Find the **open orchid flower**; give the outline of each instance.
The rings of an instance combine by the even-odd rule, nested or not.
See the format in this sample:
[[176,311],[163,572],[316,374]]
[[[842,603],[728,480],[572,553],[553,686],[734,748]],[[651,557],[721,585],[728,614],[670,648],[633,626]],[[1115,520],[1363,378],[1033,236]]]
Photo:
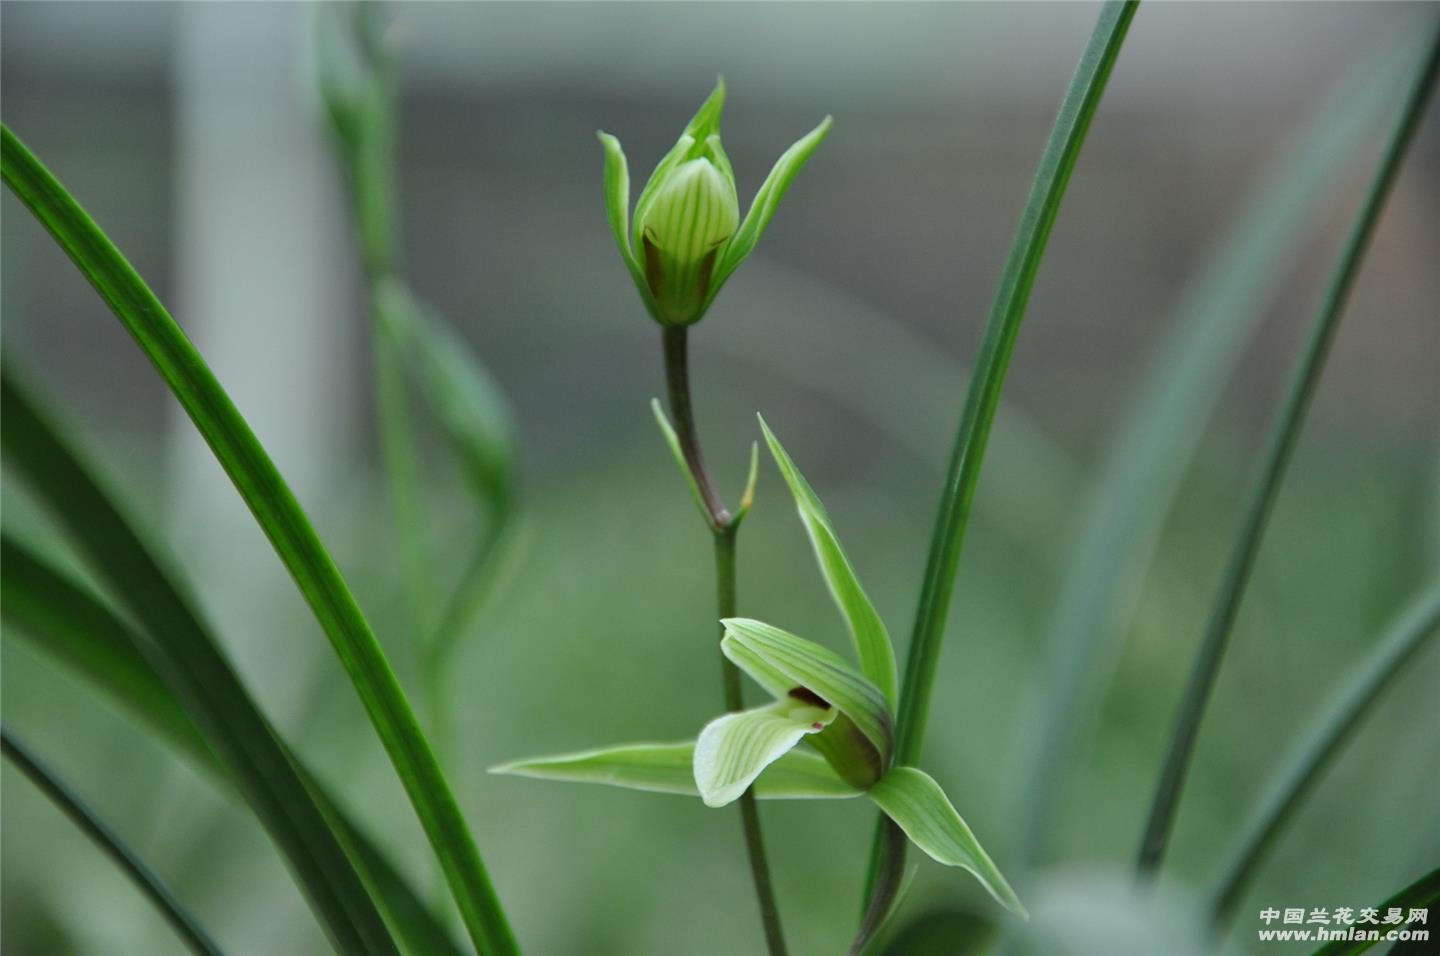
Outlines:
[[491,771],[699,796],[708,807],[724,806],[753,787],[756,797],[805,799],[867,796],[904,831],[914,844],[940,863],[967,869],[1002,906],[1023,917],[1026,912],[1014,892],[935,780],[918,768],[894,765],[895,660],[888,632],[861,586],[820,501],[764,421],[760,422],[771,452],[794,497],[823,576],[849,628],[859,663],[858,668],[830,649],[757,620],[725,619],[721,648],[725,656],[771,694],[773,700],[761,706],[720,716],[705,726],[694,743],[635,745],[515,762]]
[[719,128],[725,97],[723,77],[687,126],[674,147],[660,160],[635,205],[633,235],[630,222],[628,165],[618,139],[604,131],[598,134],[605,153],[604,186],[607,214],[620,254],[650,315],[663,325],[688,325],[701,319],[727,279],[753,250],[792,181],[831,128],[830,116],[783,153],[758,191],[744,219],[740,220],[735,175],[721,144]]

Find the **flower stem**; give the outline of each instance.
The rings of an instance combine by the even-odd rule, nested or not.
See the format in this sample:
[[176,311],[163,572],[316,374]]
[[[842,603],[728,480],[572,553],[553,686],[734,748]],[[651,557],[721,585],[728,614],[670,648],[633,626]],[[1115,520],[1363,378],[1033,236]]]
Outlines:
[[[688,371],[688,343],[686,327],[666,327],[662,333],[669,404],[681,450],[698,488],[713,538],[715,558],[718,618],[734,617],[737,610],[736,567],[736,542],[738,530],[731,513],[723,504],[705,467],[693,414]],[[745,842],[768,949],[771,956],[786,956],[786,948],[759,821],[757,804],[751,787],[739,799]],[[739,669],[721,655],[722,680],[725,708],[733,712],[743,708]]]

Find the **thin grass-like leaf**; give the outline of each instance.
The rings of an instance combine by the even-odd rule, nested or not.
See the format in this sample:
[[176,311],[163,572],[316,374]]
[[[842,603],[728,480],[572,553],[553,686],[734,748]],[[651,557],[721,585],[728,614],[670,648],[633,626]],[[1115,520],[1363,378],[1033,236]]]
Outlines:
[[[986,448],[1011,358],[1031,294],[1066,188],[1122,47],[1138,5],[1136,1],[1106,3],[1062,101],[1011,246],[975,364],[942,490],[907,658],[897,720],[897,761],[914,764],[919,758],[958,565]],[[883,830],[877,833],[866,881],[866,895],[870,910],[861,926],[874,928],[887,910],[903,865],[903,855],[881,852],[881,846],[903,850],[903,842],[883,839]],[[871,893],[882,868],[886,870],[883,893]]]
[[1211,910],[1215,923],[1226,923],[1261,862],[1355,729],[1397,676],[1431,636],[1440,631],[1440,586],[1436,586],[1413,602],[1357,668],[1347,683],[1327,701],[1313,728],[1291,752],[1272,781],[1248,823],[1218,885]]
[[1430,99],[1440,67],[1440,36],[1440,32],[1422,65],[1346,239],[1270,437],[1263,463],[1249,493],[1240,527],[1196,655],[1156,791],[1137,863],[1141,873],[1151,873],[1159,866],[1167,844],[1207,700],[1215,682],[1268,519],[1351,290],[1389,194]]
[[[1436,868],[1381,902],[1375,908],[1382,914],[1393,908],[1399,908],[1408,915],[1413,908],[1435,912],[1435,904],[1440,903],[1440,868]],[[1334,940],[1316,950],[1313,956],[1357,956],[1378,945],[1379,940]],[[1433,944],[1433,940],[1413,940],[1417,956]],[[1391,956],[1398,956],[1408,948],[1403,942],[1388,950]]]
[[0,751],[53,803],[113,861],[150,901],[191,951],[202,956],[219,956],[221,950],[206,931],[151,868],[62,780],[25,744],[7,727],[0,726]]
[[894,653],[888,630],[860,583],[842,547],[824,506],[765,421],[760,417],[760,424],[771,453],[795,500],[799,515],[811,541],[821,571],[833,599],[845,618],[855,645],[862,673],[881,689],[892,709],[896,700],[896,670]]
[[1040,658],[1046,663],[1036,697],[1037,712],[1022,748],[1018,831],[1023,862],[1037,863],[1060,801],[1071,758],[1094,723],[1101,689],[1108,683],[1118,657],[1125,612],[1223,386],[1298,252],[1307,228],[1347,171],[1347,161],[1372,140],[1374,128],[1393,106],[1400,71],[1409,60],[1397,58],[1394,43],[1386,43],[1342,77],[1317,106],[1289,148],[1276,159],[1238,207],[1240,215],[1180,294],[1171,333],[1150,361],[1087,503],[1081,505],[1080,529],[1070,553]]
[[[87,589],[41,559],[7,534],[0,545],[0,584],[7,637],[18,635],[64,666],[72,668],[211,779],[227,797],[240,797],[224,766],[218,762],[183,706],[139,649],[147,641]],[[460,952],[449,933],[422,902],[400,872],[366,833],[344,812],[312,771],[279,739],[282,748],[364,882],[379,903],[383,914],[410,953],[457,956]],[[170,587],[171,599],[183,603],[177,589]]]
[[162,737],[186,753],[214,762],[202,735],[160,675],[136,649],[137,635],[91,594],[78,587],[23,544],[6,533],[0,537],[0,608],[8,634],[45,635],[35,642],[49,655],[94,683],[111,688],[113,697],[135,716],[150,724]]
[[[489,772],[563,781],[602,784],[644,791],[699,797],[694,771],[695,741],[677,743],[624,745],[581,752],[520,760],[493,767]],[[767,766],[754,783],[755,797],[762,799],[798,799],[858,797],[859,791],[845,783],[823,758],[811,753],[791,750]]]
[[961,867],[974,875],[997,902],[1022,918],[1027,918],[1027,912],[1004,877],[950,802],[937,782],[918,768],[901,766],[893,768],[867,791],[867,795],[929,856],[944,865]]
[[443,869],[468,931],[481,953],[515,953],[516,944],[470,831],[409,703],[374,634],[335,565],[285,481],[204,360],[153,293],[95,223],[9,129],[3,127],[3,179],[69,255],[145,353],[209,445],[286,566],[333,646],[393,763]]
[[18,470],[63,526],[99,576],[124,600],[129,611],[154,637],[152,665],[184,702],[232,780],[286,857],[303,891],[340,952],[395,953],[394,945],[361,880],[274,735],[206,627],[173,588],[168,575],[133,526],[16,383],[11,368],[0,373],[0,437],[7,465]]

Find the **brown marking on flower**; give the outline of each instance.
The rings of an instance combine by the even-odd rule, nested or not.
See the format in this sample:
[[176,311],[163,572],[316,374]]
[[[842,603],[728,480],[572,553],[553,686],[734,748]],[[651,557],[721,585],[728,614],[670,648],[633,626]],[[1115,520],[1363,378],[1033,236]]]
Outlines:
[[788,691],[787,696],[820,708],[829,709],[831,705],[820,696],[804,686],[797,686]]

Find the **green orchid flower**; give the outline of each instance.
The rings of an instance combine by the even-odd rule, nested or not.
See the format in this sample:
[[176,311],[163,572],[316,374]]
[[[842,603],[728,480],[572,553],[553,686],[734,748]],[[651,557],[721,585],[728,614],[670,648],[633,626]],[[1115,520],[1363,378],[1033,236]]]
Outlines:
[[895,656],[888,632],[857,578],[822,503],[769,428],[761,421],[767,444],[793,496],[826,583],[847,624],[859,661],[858,668],[830,649],[757,620],[725,619],[721,648],[725,656],[773,696],[768,704],[718,717],[704,726],[695,742],[630,745],[520,761],[493,768],[493,772],[697,796],[709,807],[725,806],[752,788],[759,799],[814,799],[868,796],[925,853],[942,864],[967,869],[1000,904],[1023,918],[1026,909],[935,780],[918,768],[894,765]]
[[796,175],[829,131],[832,120],[827,116],[816,128],[781,154],[741,221],[733,169],[721,145],[719,127],[725,96],[723,77],[672,148],[658,163],[635,204],[633,235],[630,221],[628,164],[618,139],[606,132],[598,134],[605,153],[604,187],[608,219],[622,258],[650,315],[662,325],[685,326],[701,319],[724,284],[755,247]]

